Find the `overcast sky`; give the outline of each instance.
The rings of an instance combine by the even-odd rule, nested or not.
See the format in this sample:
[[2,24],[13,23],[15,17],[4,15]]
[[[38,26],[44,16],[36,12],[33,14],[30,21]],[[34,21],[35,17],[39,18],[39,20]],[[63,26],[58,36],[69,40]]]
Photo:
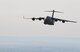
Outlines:
[[[22,37],[33,36],[48,36],[53,37],[51,36],[56,37],[69,37],[80,38],[80,5],[79,7],[80,3],[80,0],[0,0],[0,36],[16,36],[20,37],[24,36]],[[72,21],[77,21],[77,23],[73,24],[75,23],[64,23],[64,24],[60,22],[55,23],[55,25],[53,26],[45,25],[44,26],[43,21],[37,21],[33,22],[32,20],[25,20],[21,17],[24,16],[27,18],[36,17],[44,16],[45,18],[47,15],[51,16],[51,13],[46,13],[43,11],[48,10],[54,10],[52,9],[56,10],[64,12],[65,13],[59,14],[60,13],[55,13],[55,17],[63,19],[74,20]]]

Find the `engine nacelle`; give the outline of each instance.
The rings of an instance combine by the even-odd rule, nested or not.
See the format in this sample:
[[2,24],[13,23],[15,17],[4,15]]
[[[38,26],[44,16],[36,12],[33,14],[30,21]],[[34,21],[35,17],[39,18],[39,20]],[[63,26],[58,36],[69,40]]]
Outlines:
[[63,23],[65,23],[64,19],[62,22]]
[[40,22],[42,19],[43,18],[39,18]]
[[56,19],[55,21],[57,22],[59,20]]
[[34,21],[35,19],[33,16],[32,20]]

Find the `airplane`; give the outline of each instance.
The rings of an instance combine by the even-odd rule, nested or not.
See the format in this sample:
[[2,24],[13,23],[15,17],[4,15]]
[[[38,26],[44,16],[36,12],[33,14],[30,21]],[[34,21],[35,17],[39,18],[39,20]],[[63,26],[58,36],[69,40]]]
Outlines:
[[45,18],[46,17],[42,17],[34,18],[36,17],[30,18],[25,18],[23,15],[23,19],[32,19],[33,21],[37,20],[41,20],[39,21],[44,20],[44,24],[47,25],[45,24],[50,25],[54,25],[54,23],[58,21],[62,21],[62,23],[69,22],[76,23],[76,21],[65,20],[63,19],[55,18],[54,15],[55,11],[57,13],[64,13],[62,12],[53,10],[51,11],[44,11],[47,12],[52,12],[52,16],[50,16],[52,17],[48,16]]

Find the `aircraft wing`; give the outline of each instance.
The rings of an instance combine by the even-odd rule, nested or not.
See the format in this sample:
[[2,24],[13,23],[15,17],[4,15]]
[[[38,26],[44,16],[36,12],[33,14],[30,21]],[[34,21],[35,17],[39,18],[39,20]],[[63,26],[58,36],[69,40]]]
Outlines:
[[62,21],[63,23],[68,22],[76,23],[76,21],[73,21],[61,19],[57,18],[52,18],[56,21]]
[[32,19],[33,21],[36,20],[44,20],[44,17],[40,17],[36,18],[35,17],[29,18],[25,18],[23,15],[23,19]]

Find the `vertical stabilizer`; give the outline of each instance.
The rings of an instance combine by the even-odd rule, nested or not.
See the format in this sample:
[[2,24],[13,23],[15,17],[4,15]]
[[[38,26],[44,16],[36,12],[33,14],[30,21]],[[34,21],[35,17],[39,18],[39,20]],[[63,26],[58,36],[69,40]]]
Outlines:
[[54,11],[44,11],[47,12],[52,12],[52,19],[54,16],[54,12],[60,13],[64,13],[63,12],[52,10]]

